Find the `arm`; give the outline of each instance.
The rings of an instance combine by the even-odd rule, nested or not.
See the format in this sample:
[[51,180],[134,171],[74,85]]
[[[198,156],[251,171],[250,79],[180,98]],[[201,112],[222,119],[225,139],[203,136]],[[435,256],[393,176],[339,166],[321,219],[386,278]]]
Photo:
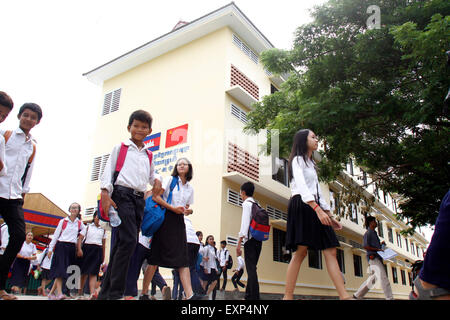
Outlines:
[[162,197],[162,196],[167,188],[170,188],[171,177],[164,181],[164,188],[161,187],[158,193],[157,194],[154,190],[152,197],[153,201],[154,201],[161,206],[177,214],[184,214],[185,208],[183,207],[175,207],[165,201]]
[[54,234],[52,240],[49,245],[48,256],[49,260],[50,259],[57,241],[61,234],[62,230],[62,224],[64,219],[61,219],[59,222]]
[[4,134],[0,134],[0,176],[3,176],[7,174],[6,166],[4,165],[5,161],[5,143],[3,135]]
[[[33,172],[34,166],[36,160],[36,156],[37,150],[36,152],[33,160],[31,163],[26,176],[24,184],[22,190],[22,197],[24,200],[24,194],[28,193],[30,189],[29,185],[30,183],[31,177]],[[27,160],[28,162],[28,159]]]

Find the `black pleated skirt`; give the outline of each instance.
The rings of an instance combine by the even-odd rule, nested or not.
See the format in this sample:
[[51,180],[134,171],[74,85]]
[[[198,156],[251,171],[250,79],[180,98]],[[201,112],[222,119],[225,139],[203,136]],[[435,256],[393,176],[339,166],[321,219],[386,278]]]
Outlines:
[[156,265],[161,267],[172,268],[189,267],[188,249],[187,244],[186,232],[183,214],[177,214],[170,211],[166,210],[164,221],[161,226],[154,235],[152,239],[150,254],[148,261],[150,265]]
[[10,281],[11,285],[12,286],[16,286],[21,288],[26,286],[29,283],[25,280],[28,280],[28,277],[27,277],[30,265],[30,260],[26,259],[18,258],[16,258],[13,264],[12,269],[12,273]]
[[60,278],[67,278],[68,276],[67,269],[70,265],[74,265],[76,261],[76,243],[64,242],[58,241],[55,246],[51,265],[50,274],[51,279]]
[[100,266],[103,261],[103,250],[101,246],[94,244],[83,244],[82,248],[83,254],[81,265],[80,264],[82,274],[94,275],[98,275],[100,270]]
[[295,195],[289,200],[288,209],[287,229],[286,238],[286,248],[292,251],[296,251],[298,245],[305,246],[311,249],[318,250],[323,250],[328,248],[339,247],[340,245],[333,228],[322,224],[317,216],[316,212],[307,204],[303,202],[300,195]]

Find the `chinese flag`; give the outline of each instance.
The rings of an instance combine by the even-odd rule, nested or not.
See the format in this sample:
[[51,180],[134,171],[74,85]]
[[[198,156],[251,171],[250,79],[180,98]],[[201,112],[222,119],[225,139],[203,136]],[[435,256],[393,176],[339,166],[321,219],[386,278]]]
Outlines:
[[167,130],[166,137],[165,147],[168,148],[176,145],[185,143],[187,142],[187,138],[188,124],[186,124],[181,126]]

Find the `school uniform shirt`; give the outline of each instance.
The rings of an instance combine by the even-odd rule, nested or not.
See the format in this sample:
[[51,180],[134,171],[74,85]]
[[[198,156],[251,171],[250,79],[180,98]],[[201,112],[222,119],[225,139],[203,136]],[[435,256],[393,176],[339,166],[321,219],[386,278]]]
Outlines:
[[[216,257],[215,248],[209,245],[205,245],[202,252],[203,258],[203,259],[200,265],[209,273],[210,273],[212,269],[217,270]],[[205,258],[209,258],[206,262]]]
[[85,237],[84,243],[87,244],[92,244],[100,246],[102,246],[102,240],[107,238],[106,237],[106,233],[104,229],[95,225],[95,223],[91,223],[79,233]]
[[51,262],[53,258],[54,255],[53,254],[49,260],[48,255],[48,248],[46,248],[43,252],[37,255],[37,257],[36,261],[38,261],[42,269],[50,270],[51,266]]
[[25,242],[23,244],[21,249],[18,254],[25,257],[30,257],[36,254],[37,252],[36,246],[31,241],[28,245],[25,240]]
[[[174,188],[172,194],[172,200],[171,205],[175,207],[184,207],[187,205],[192,205],[194,198],[194,189],[187,180],[184,186],[180,178],[177,185]],[[170,191],[170,185],[174,177],[170,176],[168,177],[164,177],[162,183],[162,188],[164,189],[163,198],[167,201]]]
[[0,245],[0,255],[3,255],[4,251],[6,248],[9,242],[9,236],[8,227],[6,224],[2,224],[0,228],[1,237],[0,240],[1,240]]
[[229,253],[227,248],[219,250],[217,256],[221,267],[224,267],[226,264],[229,258]]
[[[13,131],[5,147],[5,160],[4,162],[8,169],[5,175],[0,177],[0,197],[6,199],[22,199],[22,193],[28,193],[30,188],[29,187],[30,179],[32,175],[34,165],[36,157],[34,159],[29,168],[24,184],[22,186],[22,178],[29,159],[33,152],[33,142],[37,143],[29,134],[28,138],[20,128]],[[0,130],[0,134],[3,136],[5,130]]]
[[[128,149],[123,166],[119,174],[115,183],[117,185],[130,188],[136,191],[143,192],[147,191],[147,184],[149,183],[153,186],[155,179],[161,180],[160,176],[154,172],[154,160],[150,166],[149,158],[145,147],[139,150],[135,143],[130,140],[123,143],[128,146]],[[121,145],[119,144],[114,147],[108,160],[101,178],[100,188],[108,190],[109,194],[111,195],[113,191],[112,181]]]
[[3,135],[4,134],[0,135],[0,160],[3,164],[3,168],[0,171],[0,177],[6,175],[7,171],[7,168],[5,162],[5,140]]
[[252,197],[248,197],[242,204],[242,210],[241,227],[239,233],[239,238],[243,236],[243,243],[244,243],[251,238],[251,233],[249,236],[249,229],[251,217],[252,210],[252,206],[255,201]]
[[138,242],[145,247],[145,248],[150,249],[152,238],[153,237],[147,237],[141,234],[143,233],[139,232],[139,238]]
[[317,197],[319,197],[319,203],[320,207],[324,210],[330,210],[330,206],[325,200],[322,194],[318,179],[317,173],[315,169],[314,164],[309,158],[305,164],[304,158],[300,156],[293,157],[292,166],[293,178],[290,184],[291,192],[292,196],[296,195],[300,195],[304,203],[312,201],[317,201]]
[[238,256],[237,259],[238,265],[236,269],[238,271],[243,270],[244,266],[245,266],[245,262],[243,258],[241,257],[243,256]]
[[[72,222],[69,217],[60,220],[54,234],[49,246],[49,250],[53,253],[55,245],[59,241],[64,242],[68,242],[76,244],[77,242],[79,229],[78,231],[78,223],[79,219],[77,218]],[[67,220],[67,225],[64,231],[62,231],[63,220]],[[81,225],[81,232],[83,232],[86,227],[82,222]]]

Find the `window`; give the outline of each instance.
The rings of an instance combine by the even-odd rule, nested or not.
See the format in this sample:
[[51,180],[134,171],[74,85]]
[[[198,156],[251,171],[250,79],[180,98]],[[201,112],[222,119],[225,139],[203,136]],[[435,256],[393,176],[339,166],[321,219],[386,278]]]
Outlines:
[[237,246],[238,242],[239,239],[235,237],[227,235],[226,239],[227,245]]
[[337,214],[335,215],[340,215],[340,207],[339,196],[334,191],[330,190],[330,204],[331,212]]
[[312,268],[318,269],[322,269],[322,257],[321,250],[318,250],[308,249],[308,255],[309,267]]
[[88,207],[90,208],[86,208],[85,211],[84,216],[87,217],[85,216],[90,216],[94,214],[94,213],[97,208],[98,207]]
[[407,285],[406,280],[406,275],[404,270],[401,270],[401,273],[402,285]]
[[242,199],[239,193],[231,189],[228,189],[227,196],[227,202],[242,207],[243,200]]
[[276,157],[272,159],[274,160],[273,164],[275,167],[276,173],[272,175],[272,179],[281,183],[286,186],[289,186],[288,171],[288,160],[281,158]]
[[410,252],[409,251],[408,238],[407,240],[405,237],[405,245],[406,251]]
[[345,262],[344,251],[340,249],[337,249],[337,259],[340,269],[343,274],[345,274]]
[[276,261],[285,263],[289,263],[291,259],[291,255],[289,251],[286,248],[285,239],[286,241],[286,232],[283,231],[276,228],[273,228],[273,260]]
[[393,233],[392,228],[388,227],[388,238],[389,242],[394,243],[393,240]]
[[416,245],[416,253],[417,257],[420,257],[420,253],[418,245]]
[[272,84],[270,85],[271,89],[271,94],[273,94],[278,91],[280,91]]
[[364,171],[362,171],[362,176],[363,174],[362,179],[364,188],[365,186],[366,188],[368,184],[367,173]]
[[397,242],[398,247],[402,248],[402,245],[401,236],[399,232],[396,232]]
[[353,256],[354,268],[354,272],[355,276],[359,277],[363,277],[362,266],[362,261],[361,256],[357,255],[354,254]]
[[358,224],[358,210],[356,204],[351,204],[351,215],[350,220],[355,223]]
[[247,118],[247,114],[245,111],[233,104],[231,104],[231,114],[244,123],[246,123],[248,122]]
[[383,223],[382,221],[378,221],[378,226],[377,228],[379,237],[385,238],[384,237]]
[[121,91],[121,87],[120,89],[115,90],[106,94],[105,94],[103,107],[102,110],[102,116],[106,115],[113,112],[118,111],[120,102]]
[[349,172],[352,176],[354,175],[353,168],[353,161],[350,157],[349,162],[347,165],[347,172]]
[[233,43],[244,53],[255,63],[258,64],[259,59],[257,54],[248,47],[237,35],[233,34]]
[[284,212],[271,206],[267,205],[267,212],[269,217],[275,220],[283,220],[287,221],[287,213]]
[[411,249],[411,252],[414,256],[415,254],[414,245],[411,241],[410,245]]
[[396,267],[392,267],[393,281],[393,283],[398,283],[397,269]]
[[107,155],[99,156],[94,158],[93,165],[91,172],[91,181],[95,181],[99,179],[102,175],[108,159],[110,155],[108,153]]

